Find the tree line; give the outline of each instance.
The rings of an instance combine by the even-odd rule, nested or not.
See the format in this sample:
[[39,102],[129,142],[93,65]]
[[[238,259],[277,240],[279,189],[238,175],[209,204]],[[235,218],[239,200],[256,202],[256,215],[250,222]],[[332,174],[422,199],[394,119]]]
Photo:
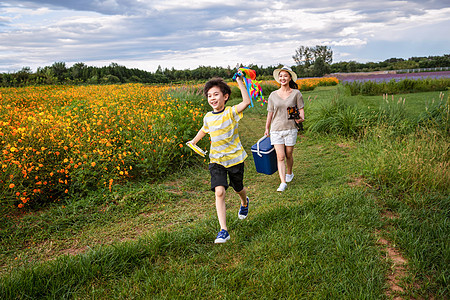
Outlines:
[[[225,67],[200,66],[192,70],[188,69],[180,70],[163,68],[159,66],[157,70],[153,72],[122,66],[116,63],[101,67],[89,66],[84,63],[80,62],[68,67],[65,62],[55,62],[51,66],[39,67],[35,73],[28,67],[24,67],[19,71],[11,73],[0,73],[0,86],[7,87],[14,87],[32,85],[70,84],[101,84],[136,83],[157,84],[187,82],[203,81],[215,76],[226,78],[231,78],[235,72],[236,68]],[[422,68],[450,67],[450,55],[421,57],[412,57],[407,59],[397,58],[391,58],[381,62],[359,63],[355,61],[332,63],[332,50],[328,47],[319,45],[314,47],[300,46],[293,57],[296,64],[290,67],[301,77],[320,77],[326,74],[334,73],[361,72]],[[281,67],[280,65],[266,67],[255,65],[245,66],[255,70],[258,75],[258,79],[272,79],[272,74],[274,69]]]

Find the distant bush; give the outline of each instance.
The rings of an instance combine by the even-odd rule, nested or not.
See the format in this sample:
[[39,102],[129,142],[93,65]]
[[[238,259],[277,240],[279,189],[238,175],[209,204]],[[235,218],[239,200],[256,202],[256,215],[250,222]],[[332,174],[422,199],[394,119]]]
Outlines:
[[444,94],[441,93],[439,100],[426,106],[423,113],[417,119],[407,115],[405,104],[405,98],[401,97],[395,100],[394,96],[383,95],[383,99],[378,108],[367,109],[363,106],[355,105],[349,102],[342,94],[344,88],[340,87],[332,100],[323,102],[309,109],[307,124],[308,131],[329,134],[337,134],[354,137],[359,137],[370,128],[382,127],[388,128],[387,133],[390,137],[397,138],[414,132],[418,126],[419,127],[437,130],[445,134],[449,135],[450,122],[449,119],[449,99],[444,100]]
[[371,116],[367,112],[356,106],[350,105],[343,101],[338,95],[331,101],[323,104],[316,110],[311,111],[311,116],[308,120],[309,125],[308,130],[314,132],[330,134],[328,133],[334,133],[346,136],[358,137],[366,127],[370,125]]
[[385,82],[364,81],[343,82],[344,86],[350,91],[351,95],[377,95],[388,94],[409,93],[418,92],[441,91],[447,90],[450,86],[450,78],[430,79],[418,79],[417,80],[407,79],[397,81],[395,79]]

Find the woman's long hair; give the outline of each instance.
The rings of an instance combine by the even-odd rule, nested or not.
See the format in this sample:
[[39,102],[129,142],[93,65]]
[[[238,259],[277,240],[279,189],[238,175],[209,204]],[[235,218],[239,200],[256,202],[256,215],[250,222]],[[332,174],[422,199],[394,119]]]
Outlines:
[[289,87],[292,89],[298,89],[298,84],[291,78],[290,82],[289,83]]

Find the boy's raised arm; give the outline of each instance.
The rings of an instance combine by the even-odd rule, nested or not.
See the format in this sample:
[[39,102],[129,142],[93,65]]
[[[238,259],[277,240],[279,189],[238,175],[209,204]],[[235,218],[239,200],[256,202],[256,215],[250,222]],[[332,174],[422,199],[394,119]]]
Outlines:
[[251,104],[251,100],[249,96],[245,85],[241,78],[242,77],[236,77],[236,81],[241,92],[242,97],[243,101],[237,105],[236,106],[237,113],[239,113],[243,111]]

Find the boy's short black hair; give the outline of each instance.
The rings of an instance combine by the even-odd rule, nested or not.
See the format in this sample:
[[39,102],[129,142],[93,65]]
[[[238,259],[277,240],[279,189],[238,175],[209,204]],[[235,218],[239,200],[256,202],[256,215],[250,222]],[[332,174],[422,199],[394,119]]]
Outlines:
[[228,85],[222,78],[216,77],[217,78],[213,78],[206,83],[203,91],[205,96],[207,97],[208,92],[211,88],[215,86],[219,87],[219,88],[223,94],[224,95],[228,94],[228,99],[230,98],[231,94],[231,89]]

